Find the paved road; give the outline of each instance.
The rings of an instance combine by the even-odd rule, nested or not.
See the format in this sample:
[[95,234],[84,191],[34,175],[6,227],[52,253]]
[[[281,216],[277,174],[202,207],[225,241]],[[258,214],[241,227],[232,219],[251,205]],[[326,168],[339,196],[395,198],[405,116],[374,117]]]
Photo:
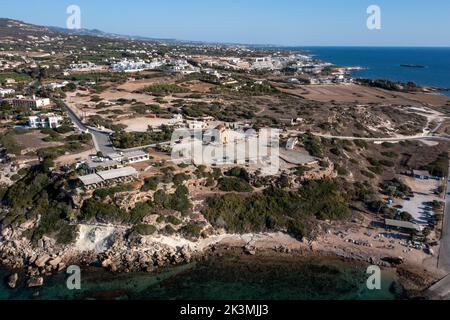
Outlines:
[[84,132],[88,132],[92,135],[94,144],[97,151],[101,152],[105,155],[114,153],[116,152],[112,145],[108,134],[94,129],[90,128],[83,124],[81,120],[75,112],[65,103],[66,108],[69,116],[72,121],[75,125],[79,129]]
[[448,180],[447,183],[446,197],[445,206],[445,211],[443,227],[443,232],[440,247],[439,258],[438,263],[438,267],[443,270],[450,273],[450,180]]
[[92,135],[94,144],[97,151],[99,151],[106,155],[118,152],[123,152],[141,150],[147,148],[153,148],[159,145],[170,145],[171,141],[143,146],[133,148],[125,149],[114,148],[111,142],[109,134],[95,129],[91,127],[88,127],[84,124],[82,122],[78,115],[73,111],[67,103],[64,103],[68,112],[69,117],[78,129],[84,132],[88,132]]

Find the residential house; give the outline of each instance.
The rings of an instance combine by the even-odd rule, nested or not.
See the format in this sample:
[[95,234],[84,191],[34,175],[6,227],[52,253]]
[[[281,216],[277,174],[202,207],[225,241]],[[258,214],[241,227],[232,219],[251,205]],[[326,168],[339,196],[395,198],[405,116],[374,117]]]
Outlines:
[[61,126],[61,124],[62,118],[54,115],[52,114],[47,114],[49,115],[44,115],[30,116],[28,119],[28,123],[29,127],[34,128],[51,128],[55,129]]

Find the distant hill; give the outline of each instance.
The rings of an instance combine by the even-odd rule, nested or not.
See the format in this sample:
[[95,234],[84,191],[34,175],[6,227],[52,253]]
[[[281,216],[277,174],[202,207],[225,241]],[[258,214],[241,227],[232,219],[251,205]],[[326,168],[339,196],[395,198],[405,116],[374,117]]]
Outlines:
[[47,27],[39,26],[34,25],[15,20],[4,18],[0,18],[0,38],[26,38],[31,36],[33,37],[52,36],[56,34]]
[[109,33],[96,29],[81,29],[73,30],[65,28],[49,26],[40,26],[31,24],[16,20],[5,18],[0,18],[0,39],[10,38],[11,40],[18,39],[23,39],[33,37],[53,36],[62,35],[73,35],[104,38],[108,39],[123,40],[132,40],[154,42],[178,42],[176,39],[159,39],[146,37],[123,35]]
[[122,35],[118,34],[104,32],[100,30],[96,29],[70,29],[58,27],[48,27],[49,30],[60,33],[76,35],[97,37],[114,39],[129,40],[149,41],[168,42],[174,42],[178,41],[174,39],[162,39],[152,38],[137,36]]
[[[40,37],[47,36],[52,37],[59,36],[76,35],[82,37],[95,37],[105,39],[111,39],[119,41],[139,41],[160,43],[173,44],[186,44],[201,45],[205,44],[218,45],[243,45],[248,46],[248,44],[210,42],[186,40],[155,38],[139,36],[134,36],[117,34],[105,32],[97,29],[80,29],[74,30],[60,27],[35,25],[20,21],[7,18],[0,18],[0,40],[6,40],[29,39],[33,37]],[[252,47],[259,48],[264,48],[269,46],[267,45],[251,45]]]

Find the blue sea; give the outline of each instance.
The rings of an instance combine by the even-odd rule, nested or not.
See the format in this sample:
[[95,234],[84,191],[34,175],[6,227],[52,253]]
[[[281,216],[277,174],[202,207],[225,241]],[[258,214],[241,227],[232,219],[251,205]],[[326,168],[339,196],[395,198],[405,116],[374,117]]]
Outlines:
[[[434,47],[342,47],[298,47],[294,48],[286,48],[292,50],[307,50],[317,58],[341,66],[360,66],[368,69],[354,71],[352,76],[373,79],[386,79],[404,82],[412,81],[421,85],[427,85],[446,88],[450,88],[450,47],[440,48]],[[425,66],[425,68],[416,68],[402,67],[401,64],[412,64]],[[443,92],[450,96],[450,92]]]

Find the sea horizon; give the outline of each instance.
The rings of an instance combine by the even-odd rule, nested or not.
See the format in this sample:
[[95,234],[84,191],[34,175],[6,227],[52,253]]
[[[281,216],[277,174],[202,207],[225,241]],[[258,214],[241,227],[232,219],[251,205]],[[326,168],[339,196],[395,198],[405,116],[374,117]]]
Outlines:
[[[309,46],[305,47],[285,47],[284,50],[307,51],[316,58],[339,66],[348,67],[362,67],[362,70],[352,70],[352,76],[357,78],[384,79],[402,82],[414,82],[419,85],[430,86],[441,88],[450,88],[450,47],[388,47],[384,46],[376,47],[354,46]],[[424,66],[422,68],[414,68],[401,66],[407,64]],[[450,93],[443,91],[442,93],[449,95]]]

